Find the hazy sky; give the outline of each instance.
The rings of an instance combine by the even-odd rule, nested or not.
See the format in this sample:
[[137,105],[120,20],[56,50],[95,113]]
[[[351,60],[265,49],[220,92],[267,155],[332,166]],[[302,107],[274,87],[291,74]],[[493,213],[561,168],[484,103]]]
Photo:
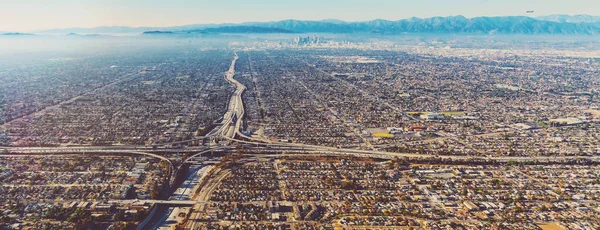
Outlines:
[[351,21],[360,21],[378,19],[398,20],[414,16],[421,17],[463,15],[467,17],[509,15],[525,15],[526,10],[535,9],[535,16],[553,14],[599,14],[600,0],[293,0],[124,0],[0,0],[0,31],[32,31],[41,29],[79,27],[111,26],[115,25],[130,26],[165,26],[191,24],[254,21],[269,21],[287,19],[303,19],[307,20],[336,19]]

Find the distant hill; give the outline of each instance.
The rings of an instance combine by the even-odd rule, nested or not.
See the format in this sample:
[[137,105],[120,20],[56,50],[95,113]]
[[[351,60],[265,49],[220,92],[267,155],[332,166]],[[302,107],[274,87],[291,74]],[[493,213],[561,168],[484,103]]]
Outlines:
[[25,33],[12,33],[8,32],[10,33],[1,33],[0,35],[5,36],[30,36],[35,34]]
[[171,31],[147,31],[143,32],[143,34],[173,34],[173,32]]
[[569,16],[561,15],[553,15],[536,18],[521,16],[483,17],[467,18],[463,16],[438,17],[426,18],[412,18],[394,21],[380,19],[361,22],[348,22],[332,19],[318,21],[286,20],[270,22],[251,22],[236,24],[199,24],[169,27],[107,27],[63,29],[42,31],[41,33],[53,33],[60,32],[60,34],[71,33],[100,34],[123,33],[154,34],[158,31],[165,32],[182,33],[370,33],[391,34],[414,33],[457,33],[480,34],[542,34],[565,35],[595,35],[600,33],[600,24],[596,16],[582,15]]
[[158,30],[158,28],[150,27],[138,27],[116,26],[101,26],[103,27],[83,28],[74,28],[56,29],[37,31],[38,33],[49,34],[122,34],[141,33],[145,31]]
[[110,36],[110,35],[94,34],[81,34],[73,33],[69,33],[65,35],[68,36],[76,36],[74,37],[78,36],[91,37],[99,37]]
[[138,27],[116,26],[105,26],[89,28],[73,28],[53,29],[47,30],[37,31],[37,33],[50,34],[66,34],[70,33],[83,34],[139,34],[148,31],[170,31],[193,30],[200,29],[223,26],[228,26],[234,24],[193,24],[189,25],[166,27]]

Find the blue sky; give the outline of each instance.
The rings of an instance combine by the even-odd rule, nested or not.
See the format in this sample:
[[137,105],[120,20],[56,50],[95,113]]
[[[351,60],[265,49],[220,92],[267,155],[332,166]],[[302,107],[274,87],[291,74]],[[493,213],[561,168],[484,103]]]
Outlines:
[[536,11],[532,16],[555,14],[600,14],[600,1],[596,0],[293,0],[142,0],[0,0],[0,31],[33,31],[42,29],[80,27],[111,26],[115,25],[128,26],[165,26],[191,24],[255,21],[269,21],[287,19],[302,19],[306,20],[337,19],[349,21],[362,21],[376,19],[398,20],[414,16],[419,17],[462,15],[469,17],[511,15],[525,15],[525,11],[532,9]]

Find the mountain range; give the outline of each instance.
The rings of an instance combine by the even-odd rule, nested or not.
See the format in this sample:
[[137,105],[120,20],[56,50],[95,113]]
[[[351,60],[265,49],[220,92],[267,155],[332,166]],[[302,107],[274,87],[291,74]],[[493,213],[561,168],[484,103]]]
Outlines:
[[591,35],[600,34],[600,17],[587,15],[550,15],[536,18],[521,16],[481,17],[469,18],[458,16],[423,18],[412,18],[394,21],[380,19],[361,22],[349,22],[333,19],[318,21],[294,20],[286,20],[270,22],[250,22],[235,24],[201,24],[167,27],[126,27],[122,26],[106,27],[58,29],[37,32],[42,33],[64,34],[69,33],[87,34],[91,33],[98,34],[110,34],[143,33],[147,34],[192,33],[369,33],[390,34],[413,33],[457,33],[480,34],[538,34]]

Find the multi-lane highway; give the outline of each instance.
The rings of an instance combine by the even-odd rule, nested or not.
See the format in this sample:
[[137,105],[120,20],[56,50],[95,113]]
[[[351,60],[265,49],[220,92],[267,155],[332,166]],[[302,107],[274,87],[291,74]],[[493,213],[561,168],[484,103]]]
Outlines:
[[224,115],[219,125],[212,130],[207,136],[220,137],[225,137],[234,138],[236,134],[236,130],[239,130],[245,112],[242,99],[242,95],[246,88],[245,86],[238,81],[234,79],[235,75],[235,67],[238,56],[234,51],[234,58],[229,69],[225,74],[224,78],[228,82],[234,86],[235,90],[233,94],[230,98],[226,113]]

